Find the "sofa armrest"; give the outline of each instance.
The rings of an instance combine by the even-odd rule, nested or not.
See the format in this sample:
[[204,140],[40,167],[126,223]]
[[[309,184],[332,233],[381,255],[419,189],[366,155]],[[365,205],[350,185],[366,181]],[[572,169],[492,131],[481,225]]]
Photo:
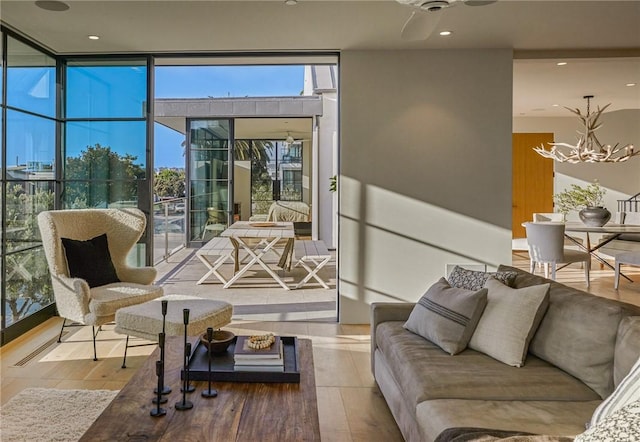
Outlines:
[[415,303],[380,302],[379,302],[371,304],[370,316],[371,352],[371,363],[372,373],[375,373],[374,366],[374,355],[376,347],[376,328],[381,323],[389,321],[406,321],[414,307]]

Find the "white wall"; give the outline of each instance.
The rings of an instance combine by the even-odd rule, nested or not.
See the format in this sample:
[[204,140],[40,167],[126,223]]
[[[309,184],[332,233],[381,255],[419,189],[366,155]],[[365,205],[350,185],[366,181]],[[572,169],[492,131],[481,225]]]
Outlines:
[[[605,205],[612,213],[617,210],[617,199],[625,199],[640,192],[640,155],[622,163],[583,163],[575,164],[555,162],[554,194],[560,192],[572,184],[584,185],[597,180],[607,191],[605,198]],[[621,110],[606,113],[601,116],[602,127],[598,131],[597,136],[602,143],[609,144],[619,143],[623,146],[630,142],[640,149],[640,110]],[[513,132],[550,132],[554,133],[555,142],[564,142],[572,144],[576,143],[576,130],[582,130],[581,124],[577,117],[567,111],[568,117],[514,117],[513,122]],[[576,212],[568,215],[569,220],[578,219]]]
[[251,214],[251,161],[234,161],[234,203],[241,203],[241,220],[248,220]]
[[327,91],[322,94],[323,104],[323,115],[318,118],[319,135],[318,178],[318,201],[313,203],[318,204],[318,217],[319,239],[323,240],[330,248],[336,248],[337,240],[334,227],[336,223],[336,208],[334,202],[337,198],[329,189],[331,177],[337,174],[337,163],[335,159],[337,155],[337,125],[338,121],[337,108],[337,92]]
[[369,305],[375,301],[415,301],[443,274],[448,263],[482,263],[491,267],[511,262],[511,164],[512,52],[508,50],[435,51],[346,51],[341,54],[341,95],[340,110],[341,144],[339,273],[340,321],[344,323],[364,323],[369,321]]

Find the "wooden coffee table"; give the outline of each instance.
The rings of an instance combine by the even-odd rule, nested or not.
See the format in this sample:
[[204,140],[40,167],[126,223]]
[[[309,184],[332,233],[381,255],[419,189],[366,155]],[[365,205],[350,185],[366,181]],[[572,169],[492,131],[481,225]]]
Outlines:
[[207,381],[192,382],[197,391],[187,394],[187,399],[195,404],[192,410],[177,411],[174,404],[182,400],[180,374],[183,364],[183,343],[180,337],[168,337],[166,347],[166,365],[165,385],[171,386],[172,392],[167,396],[169,401],[161,406],[168,412],[164,417],[151,417],[153,390],[157,383],[155,368],[156,361],[159,357],[159,348],[155,351],[82,437],[80,441],[204,441],[320,441],[320,435],[311,341],[307,339],[299,339],[300,383],[252,383],[214,382],[213,386],[218,392],[218,396],[210,399],[202,398],[201,391],[207,388]]

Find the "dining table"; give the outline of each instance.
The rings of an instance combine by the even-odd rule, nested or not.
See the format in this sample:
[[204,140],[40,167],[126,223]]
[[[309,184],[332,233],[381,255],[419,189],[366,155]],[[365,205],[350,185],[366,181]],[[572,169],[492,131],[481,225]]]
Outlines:
[[237,221],[221,233],[220,236],[232,238],[236,240],[241,248],[247,253],[249,259],[246,263],[242,262],[243,266],[222,286],[227,289],[233,284],[255,265],[259,265],[281,286],[286,290],[290,289],[275,270],[274,271],[264,259],[265,255],[270,252],[273,252],[280,257],[284,254],[292,252],[292,247],[287,247],[282,251],[277,250],[276,245],[281,241],[285,239],[293,241],[295,237],[293,222],[263,222]]
[[[616,269],[606,260],[596,253],[599,249],[624,234],[640,234],[640,225],[608,223],[603,226],[588,226],[581,222],[565,222],[565,236],[583,250],[589,253],[602,264],[614,270]],[[571,233],[586,233],[586,245],[571,236]],[[594,244],[591,242],[590,234],[596,234],[605,235],[600,241]],[[632,281],[628,276],[620,274],[629,281]]]

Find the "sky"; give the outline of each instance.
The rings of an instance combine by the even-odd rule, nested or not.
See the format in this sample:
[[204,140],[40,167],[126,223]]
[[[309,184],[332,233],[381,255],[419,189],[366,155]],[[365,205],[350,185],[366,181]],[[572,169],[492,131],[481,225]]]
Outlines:
[[[170,67],[157,67],[155,73],[155,98],[204,98],[286,96],[299,95],[303,89],[304,73],[304,66],[210,66]],[[155,167],[185,167],[182,142],[185,136],[157,123],[154,130],[155,146]]]
[[[299,96],[304,86],[304,66],[266,66],[158,66],[155,71],[155,98],[177,98]],[[146,101],[146,70],[144,66],[70,66],[67,72],[68,89],[65,108],[67,118],[144,118],[144,105]],[[78,156],[89,146],[97,144],[110,147],[115,152],[136,156],[140,164],[144,164],[146,145],[146,132],[144,121],[121,121],[69,121],[66,128],[65,143],[67,156]],[[9,111],[7,117],[11,123],[7,132],[7,152],[9,164],[26,164],[30,162],[53,163],[55,155],[55,121],[39,118],[27,113]],[[10,68],[6,81],[13,86],[7,90],[7,103],[12,106],[55,118],[56,81],[54,67],[29,67]],[[184,167],[184,135],[159,124],[154,124],[155,157],[154,167]]]

